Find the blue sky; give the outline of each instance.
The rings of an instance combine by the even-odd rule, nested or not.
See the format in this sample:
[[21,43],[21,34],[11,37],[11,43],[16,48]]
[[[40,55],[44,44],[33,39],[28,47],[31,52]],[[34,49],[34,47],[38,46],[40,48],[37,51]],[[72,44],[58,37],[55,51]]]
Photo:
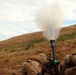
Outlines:
[[63,26],[67,26],[71,25],[76,24],[76,20],[66,20],[63,24],[65,25]]
[[[30,33],[38,31],[38,29],[36,19],[36,14],[39,8],[41,8],[44,2],[44,1],[45,0],[0,0],[0,41],[5,40],[12,37],[28,33]],[[66,26],[74,24],[76,24],[76,0],[61,0],[59,1],[63,8],[65,12],[65,20],[62,26]],[[49,0],[48,1],[52,2],[52,0]],[[46,0],[45,1],[47,1],[47,0]]]

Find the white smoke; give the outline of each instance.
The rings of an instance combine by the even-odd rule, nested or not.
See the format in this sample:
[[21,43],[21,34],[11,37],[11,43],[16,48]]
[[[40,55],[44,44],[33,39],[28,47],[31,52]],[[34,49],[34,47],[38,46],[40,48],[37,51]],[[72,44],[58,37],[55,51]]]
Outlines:
[[39,11],[37,15],[38,27],[43,31],[43,35],[49,40],[58,38],[60,30],[62,26],[63,18],[63,13],[62,9],[59,4],[58,2],[55,2],[50,4],[46,3],[43,7],[40,11]]

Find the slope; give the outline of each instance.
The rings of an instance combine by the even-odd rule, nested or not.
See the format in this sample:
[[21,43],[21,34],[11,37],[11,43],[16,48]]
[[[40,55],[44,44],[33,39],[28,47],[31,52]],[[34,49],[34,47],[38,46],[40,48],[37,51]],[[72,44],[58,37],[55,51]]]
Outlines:
[[[8,39],[4,41],[1,41],[0,44],[0,69],[5,69],[15,67],[13,66],[17,67],[17,65],[21,65],[24,60],[33,55],[38,54],[43,52],[44,53],[49,54],[47,53],[51,52],[50,44],[49,41],[48,41],[43,37],[41,32],[36,32],[34,33],[26,34],[19,36]],[[76,25],[71,26],[62,28],[62,30],[61,30],[59,38],[56,40],[56,47],[58,61],[59,59],[61,63],[62,63],[65,56],[66,55],[70,53],[76,53]]]

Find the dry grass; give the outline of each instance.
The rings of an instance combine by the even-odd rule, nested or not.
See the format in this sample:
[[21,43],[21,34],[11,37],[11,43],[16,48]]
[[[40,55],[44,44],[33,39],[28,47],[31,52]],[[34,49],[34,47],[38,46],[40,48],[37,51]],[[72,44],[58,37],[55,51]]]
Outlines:
[[[25,34],[20,36],[14,37],[10,39],[3,41],[0,42],[0,69],[10,68],[14,66],[21,65],[24,60],[31,56],[35,54],[38,54],[43,52],[47,54],[47,53],[51,52],[50,43],[43,37],[41,32],[35,32],[37,33]],[[62,63],[65,56],[66,55],[70,53],[76,53],[76,25],[68,27],[62,29],[60,35],[61,36],[57,39],[56,43],[57,55],[58,58],[61,62]]]

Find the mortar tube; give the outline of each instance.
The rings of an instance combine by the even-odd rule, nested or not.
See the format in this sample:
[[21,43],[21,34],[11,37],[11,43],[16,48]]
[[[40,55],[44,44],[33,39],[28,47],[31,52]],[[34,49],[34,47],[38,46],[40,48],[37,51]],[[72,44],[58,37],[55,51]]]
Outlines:
[[55,44],[55,40],[50,40],[52,51],[53,56],[53,60],[56,60],[56,53]]
[[51,45],[52,49],[53,56],[54,66],[55,75],[60,75],[59,72],[58,67],[58,63],[57,65],[58,61],[56,58],[56,53],[55,44],[55,40],[50,40]]

